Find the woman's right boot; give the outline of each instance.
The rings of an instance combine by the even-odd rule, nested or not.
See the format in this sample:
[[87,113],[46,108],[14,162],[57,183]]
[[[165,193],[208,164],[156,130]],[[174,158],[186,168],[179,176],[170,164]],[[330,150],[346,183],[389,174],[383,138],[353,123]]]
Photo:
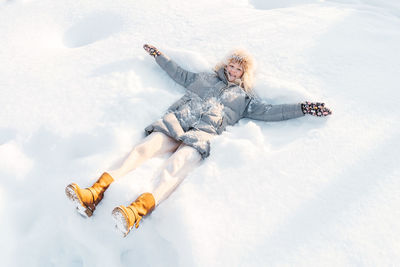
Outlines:
[[66,187],[65,192],[67,196],[75,205],[77,209],[80,214],[86,217],[91,217],[94,211],[97,204],[102,200],[104,193],[109,186],[114,180],[108,173],[104,172],[98,180],[89,188],[81,189],[77,184],[73,183],[70,184]]

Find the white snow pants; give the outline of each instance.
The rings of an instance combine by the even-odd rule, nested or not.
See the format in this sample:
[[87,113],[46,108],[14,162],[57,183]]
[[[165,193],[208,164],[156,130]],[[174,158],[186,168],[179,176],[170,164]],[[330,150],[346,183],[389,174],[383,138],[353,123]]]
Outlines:
[[153,194],[157,205],[167,198],[182,181],[189,172],[198,165],[201,160],[201,155],[197,150],[178,141],[160,132],[153,132],[145,138],[142,142],[135,146],[121,166],[121,167],[116,170],[108,172],[116,180],[135,169],[146,160],[159,155],[172,152],[174,153],[165,161],[157,176],[157,184],[151,193]]

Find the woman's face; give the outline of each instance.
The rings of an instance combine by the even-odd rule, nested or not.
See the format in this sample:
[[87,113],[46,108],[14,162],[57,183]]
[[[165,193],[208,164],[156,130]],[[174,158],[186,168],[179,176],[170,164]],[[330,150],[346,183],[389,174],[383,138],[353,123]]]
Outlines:
[[232,82],[242,77],[244,71],[242,66],[239,63],[235,62],[231,62],[226,66],[226,70],[227,76],[229,82]]

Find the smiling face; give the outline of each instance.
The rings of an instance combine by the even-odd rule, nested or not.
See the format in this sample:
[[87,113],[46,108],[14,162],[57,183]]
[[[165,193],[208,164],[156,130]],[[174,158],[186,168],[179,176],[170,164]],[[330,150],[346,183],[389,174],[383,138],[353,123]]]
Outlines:
[[243,67],[239,63],[232,61],[226,66],[226,70],[227,78],[229,82],[233,82],[236,80],[241,78],[244,72]]

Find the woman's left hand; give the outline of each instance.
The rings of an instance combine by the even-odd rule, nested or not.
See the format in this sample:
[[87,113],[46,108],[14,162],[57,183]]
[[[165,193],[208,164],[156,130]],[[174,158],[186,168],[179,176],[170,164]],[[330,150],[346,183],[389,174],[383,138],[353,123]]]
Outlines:
[[325,103],[314,102],[310,102],[306,101],[307,102],[301,103],[301,107],[304,114],[309,114],[315,116],[321,117],[323,116],[327,116],[332,114],[332,112],[329,108],[325,107]]

